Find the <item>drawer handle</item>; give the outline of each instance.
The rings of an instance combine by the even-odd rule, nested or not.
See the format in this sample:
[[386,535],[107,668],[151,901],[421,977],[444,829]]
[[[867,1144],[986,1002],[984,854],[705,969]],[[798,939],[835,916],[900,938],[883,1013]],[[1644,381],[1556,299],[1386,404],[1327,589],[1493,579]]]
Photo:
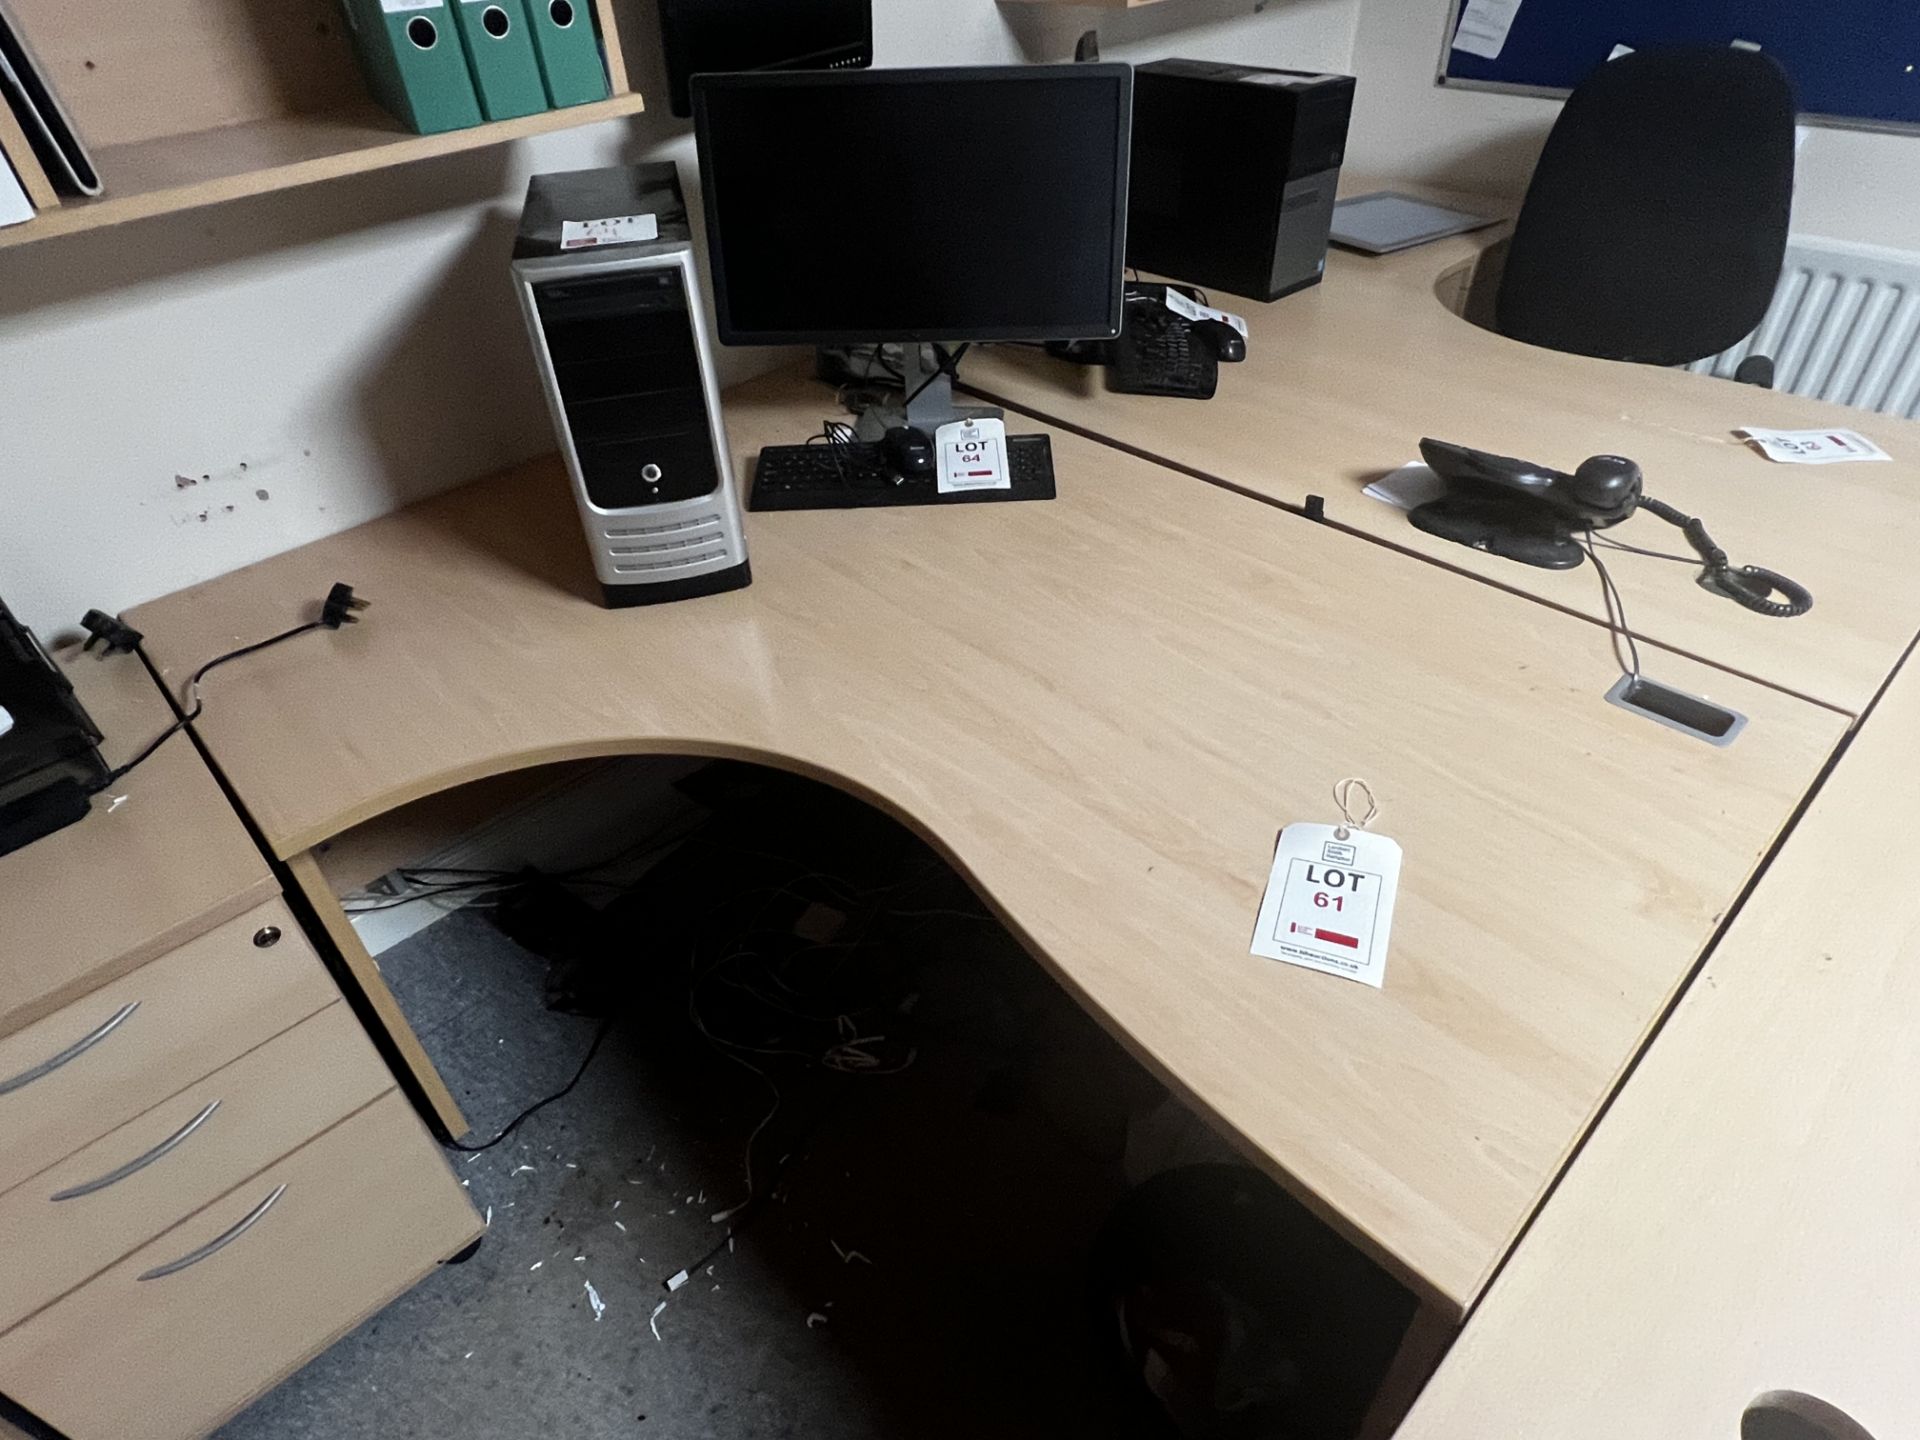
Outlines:
[[9,1079],[0,1081],[0,1097],[16,1091],[58,1069],[85,1053],[107,1037],[139,1008],[140,1001],[133,1001],[124,1006],[99,1027],[64,1050],[33,1067]]
[[286,1191],[287,1185],[283,1183],[278,1186],[250,1212],[231,1228],[200,1247],[175,1260],[150,1269],[136,1277],[140,1281],[149,1281],[165,1277],[184,1270],[208,1258],[239,1238],[264,1217]]
[[100,1191],[129,1177],[163,1157],[183,1142],[214,1114],[222,1102],[216,1099],[207,1104],[201,1111],[178,1130],[147,1152],[90,1181],[65,1189],[51,1196],[51,1201],[58,1202],[78,1198]]

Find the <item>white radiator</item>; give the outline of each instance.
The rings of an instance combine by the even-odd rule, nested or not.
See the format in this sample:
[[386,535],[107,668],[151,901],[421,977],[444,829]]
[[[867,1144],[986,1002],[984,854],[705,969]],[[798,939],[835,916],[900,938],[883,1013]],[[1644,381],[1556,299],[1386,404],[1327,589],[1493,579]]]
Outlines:
[[1686,368],[1728,378],[1749,354],[1771,355],[1776,365],[1775,388],[1906,418],[1920,418],[1920,253],[1812,237],[1791,239],[1782,276],[1770,309],[1754,335],[1733,348]]

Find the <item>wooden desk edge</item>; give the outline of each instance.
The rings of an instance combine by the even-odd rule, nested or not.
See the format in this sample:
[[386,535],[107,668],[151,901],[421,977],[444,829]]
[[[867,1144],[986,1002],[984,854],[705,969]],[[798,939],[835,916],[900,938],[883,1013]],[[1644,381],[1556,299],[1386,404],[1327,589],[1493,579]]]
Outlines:
[[[1088,1015],[1105,1016],[942,837],[899,802],[854,778],[786,755],[751,747],[702,740],[638,738],[585,745],[554,745],[503,757],[503,763],[455,767],[427,782],[406,786],[344,812],[337,820],[301,833],[297,848],[283,856],[290,872],[384,1024],[440,1122],[456,1139],[470,1128],[455,1098],[425,1051],[327,881],[314,849],[327,839],[414,800],[494,775],[567,761],[653,754],[748,761],[828,784],[893,818],[923,840],[967,885],[1036,962]],[[1445,1291],[1401,1260],[1377,1237],[1330,1208],[1293,1176],[1279,1176],[1285,1187],[1337,1231],[1347,1235],[1416,1296],[1422,1308],[1457,1324],[1473,1301]],[[1275,1162],[1243,1139],[1210,1105],[1131,1036],[1103,1021],[1103,1026],[1132,1057],[1264,1173],[1276,1174]]]

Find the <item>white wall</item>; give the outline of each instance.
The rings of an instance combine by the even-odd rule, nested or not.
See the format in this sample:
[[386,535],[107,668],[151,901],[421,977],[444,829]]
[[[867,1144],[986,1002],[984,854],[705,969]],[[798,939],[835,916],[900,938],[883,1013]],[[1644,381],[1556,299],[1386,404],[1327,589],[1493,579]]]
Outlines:
[[[459,481],[552,449],[552,432],[535,384],[504,266],[527,174],[658,156],[677,158],[689,187],[697,177],[689,137],[661,114],[0,252],[0,595],[44,635],[70,624],[89,605],[116,610],[348,526]],[[1346,68],[1360,0],[1182,0],[1133,12],[973,0],[875,0],[877,59],[887,65],[1065,60],[1082,29],[1099,27],[1108,56],[1135,60],[1175,52],[1312,68]],[[639,89],[665,95],[657,60],[644,45],[628,44]],[[651,0],[633,0],[631,36],[652,34]],[[735,376],[768,363],[763,351],[724,356]]]
[[[1559,101],[1435,86],[1433,82],[1448,11],[1447,0],[1363,0],[1352,62],[1359,78],[1354,129],[1348,155],[1348,173],[1421,178],[1481,194],[1520,196],[1558,108]],[[1920,136],[1813,128],[1799,155],[1794,232],[1920,250]]]

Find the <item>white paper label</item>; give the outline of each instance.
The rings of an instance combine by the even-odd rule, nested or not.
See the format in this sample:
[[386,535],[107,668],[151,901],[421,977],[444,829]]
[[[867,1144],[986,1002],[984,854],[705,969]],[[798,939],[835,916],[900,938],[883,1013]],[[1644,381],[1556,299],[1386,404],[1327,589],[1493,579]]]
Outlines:
[[937,493],[946,494],[979,490],[1009,490],[1011,483],[1006,457],[1006,434],[1004,422],[997,419],[983,418],[950,423],[939,427],[934,434],[937,452]]
[[[22,185],[4,155],[0,153],[0,227],[32,220],[35,211]],[[7,102],[0,96],[0,105]]]
[[1399,845],[1385,836],[1348,827],[1343,841],[1336,825],[1299,823],[1287,826],[1279,838],[1250,950],[1253,954],[1382,988],[1402,855]]
[[1615,44],[1607,57],[1608,61],[1612,61],[1634,53],[1634,48],[1623,44]]
[[1448,484],[1422,461],[1414,461],[1404,465],[1367,485],[1362,493],[1402,510],[1409,510],[1442,497],[1448,492]]
[[[439,9],[444,6],[446,0],[381,0],[382,10],[387,13],[396,13],[413,11]],[[349,16],[353,7],[348,6]]]
[[1769,459],[1781,463],[1817,465],[1858,461],[1888,461],[1891,457],[1877,445],[1857,432],[1846,430],[1811,430],[1789,431],[1749,427],[1735,432],[1760,448]]
[[1165,303],[1171,311],[1191,321],[1208,319],[1226,322],[1245,339],[1249,334],[1247,323],[1238,315],[1198,303],[1169,285],[1165,292]]
[[603,245],[648,241],[658,239],[657,217],[651,213],[580,221],[567,220],[562,222],[560,243],[562,251]]
[[1489,60],[1497,59],[1501,53],[1522,0],[1468,0],[1455,33],[1452,48]]

